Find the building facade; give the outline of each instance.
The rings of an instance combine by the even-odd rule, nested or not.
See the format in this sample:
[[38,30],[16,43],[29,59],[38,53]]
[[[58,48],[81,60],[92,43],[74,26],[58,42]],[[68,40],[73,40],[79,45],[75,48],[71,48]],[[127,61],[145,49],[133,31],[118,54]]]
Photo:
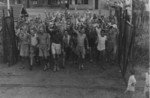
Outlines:
[[79,9],[99,9],[103,8],[106,3],[106,0],[13,0],[17,2],[17,3],[21,3],[23,4],[27,7],[42,6],[46,6],[44,7],[49,6],[57,6],[61,7],[66,4],[68,3],[69,4],[69,8],[72,9],[78,8]]
[[106,0],[69,0],[69,4],[70,4],[69,8],[72,9],[76,9],[74,8],[81,9],[99,9],[103,8],[106,3]]
[[[68,3],[69,4],[69,8],[72,9],[76,9],[74,8],[81,9],[99,9],[103,8],[106,3],[107,0],[10,0],[10,3],[13,4],[22,4],[26,7],[28,8],[32,7],[36,7],[40,6],[41,7],[51,6],[55,6],[62,7],[60,6],[64,5]],[[0,0],[1,1],[5,2],[6,4],[7,0]]]

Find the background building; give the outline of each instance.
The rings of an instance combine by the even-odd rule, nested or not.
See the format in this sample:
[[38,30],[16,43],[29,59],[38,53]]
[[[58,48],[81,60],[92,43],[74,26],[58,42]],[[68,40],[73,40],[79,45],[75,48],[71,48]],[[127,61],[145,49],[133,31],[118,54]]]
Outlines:
[[70,6],[69,5],[70,9],[76,9],[74,8],[83,9],[100,9],[104,7],[106,3],[106,0],[69,0]]
[[[26,7],[28,8],[33,7],[58,7],[65,8],[65,5],[68,4],[69,8],[72,9],[78,8],[79,9],[100,9],[105,7],[107,0],[10,0],[10,3],[13,4],[22,4]],[[8,1],[6,0],[0,0],[1,3],[1,1],[6,3]],[[114,0],[109,0],[112,1],[116,1]]]
[[14,3],[22,4],[26,7],[49,7],[47,6],[54,7],[61,7],[65,8],[65,4],[69,3],[68,4],[70,9],[76,9],[74,8],[83,9],[100,9],[104,7],[106,3],[106,0],[11,0],[13,4]]

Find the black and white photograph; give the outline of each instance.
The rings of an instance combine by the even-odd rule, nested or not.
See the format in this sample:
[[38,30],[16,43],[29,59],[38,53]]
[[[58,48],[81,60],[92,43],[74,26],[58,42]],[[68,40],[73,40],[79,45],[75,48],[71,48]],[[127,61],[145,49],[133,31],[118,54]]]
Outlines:
[[150,51],[149,53],[150,45],[149,41],[150,25],[150,0],[0,0],[0,98],[150,98],[150,64],[149,60]]

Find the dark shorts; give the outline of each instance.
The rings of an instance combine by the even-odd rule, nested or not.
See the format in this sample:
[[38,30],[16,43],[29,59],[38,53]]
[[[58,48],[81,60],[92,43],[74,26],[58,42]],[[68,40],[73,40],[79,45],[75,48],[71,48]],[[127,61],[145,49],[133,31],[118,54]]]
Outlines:
[[39,56],[42,57],[48,57],[49,55],[48,48],[49,47],[45,44],[46,45],[43,44],[39,45]]
[[89,47],[95,47],[96,46],[95,43],[95,39],[90,39],[88,40],[89,42]]
[[101,50],[103,51],[98,51],[100,55],[105,56],[105,50]]

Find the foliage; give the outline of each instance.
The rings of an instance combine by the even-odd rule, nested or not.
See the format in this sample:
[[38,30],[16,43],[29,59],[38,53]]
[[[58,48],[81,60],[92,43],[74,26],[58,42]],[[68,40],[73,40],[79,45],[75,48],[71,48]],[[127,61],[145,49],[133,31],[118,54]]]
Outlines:
[[143,10],[141,11],[145,10],[145,2],[142,0],[143,1],[139,0],[133,0],[133,9],[136,10]]

